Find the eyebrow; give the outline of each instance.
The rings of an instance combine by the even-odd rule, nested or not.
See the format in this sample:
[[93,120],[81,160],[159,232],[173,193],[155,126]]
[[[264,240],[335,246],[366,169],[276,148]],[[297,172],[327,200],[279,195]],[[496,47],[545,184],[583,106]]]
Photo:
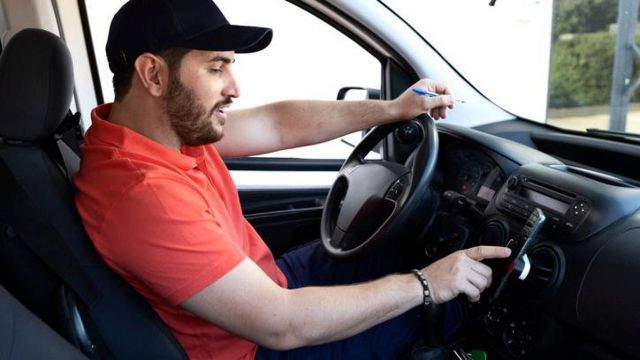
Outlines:
[[226,64],[234,63],[236,59],[232,59],[228,57],[220,55],[218,55],[206,61],[209,62],[222,62]]

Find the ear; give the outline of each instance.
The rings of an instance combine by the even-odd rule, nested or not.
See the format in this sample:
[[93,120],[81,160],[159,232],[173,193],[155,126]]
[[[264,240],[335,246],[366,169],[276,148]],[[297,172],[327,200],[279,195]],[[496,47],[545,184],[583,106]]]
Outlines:
[[150,95],[156,97],[160,97],[164,95],[167,89],[169,71],[167,65],[163,59],[150,53],[144,53],[138,57],[134,64],[135,72],[143,88],[145,88]]

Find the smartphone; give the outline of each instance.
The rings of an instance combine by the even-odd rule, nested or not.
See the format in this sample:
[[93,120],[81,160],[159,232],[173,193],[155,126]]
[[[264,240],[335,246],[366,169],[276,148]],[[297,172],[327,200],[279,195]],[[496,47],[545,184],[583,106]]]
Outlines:
[[524,256],[534,243],[534,241],[544,224],[546,219],[544,213],[538,208],[534,208],[532,212],[519,233],[515,238],[510,239],[506,246],[511,249],[511,255],[507,260],[509,265],[505,273],[501,279],[493,295],[492,300],[494,301],[501,295],[518,260]]

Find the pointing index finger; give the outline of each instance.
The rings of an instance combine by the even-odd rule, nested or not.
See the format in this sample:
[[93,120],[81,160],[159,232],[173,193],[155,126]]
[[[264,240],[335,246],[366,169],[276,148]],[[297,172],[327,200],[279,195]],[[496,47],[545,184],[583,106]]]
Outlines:
[[490,246],[478,246],[464,250],[466,255],[475,260],[480,261],[485,259],[500,258],[504,258],[508,257],[511,253],[510,249],[506,247]]

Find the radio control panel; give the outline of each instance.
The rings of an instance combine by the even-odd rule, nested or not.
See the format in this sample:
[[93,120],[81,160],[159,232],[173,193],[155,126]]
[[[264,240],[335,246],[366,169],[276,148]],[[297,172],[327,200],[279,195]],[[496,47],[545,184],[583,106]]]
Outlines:
[[535,208],[541,208],[547,216],[547,229],[557,232],[570,233],[576,230],[588,215],[591,209],[591,202],[586,197],[558,188],[553,185],[522,175],[513,175],[507,181],[504,188],[500,192],[496,200],[497,208],[504,213],[510,214],[522,219],[527,219]]

